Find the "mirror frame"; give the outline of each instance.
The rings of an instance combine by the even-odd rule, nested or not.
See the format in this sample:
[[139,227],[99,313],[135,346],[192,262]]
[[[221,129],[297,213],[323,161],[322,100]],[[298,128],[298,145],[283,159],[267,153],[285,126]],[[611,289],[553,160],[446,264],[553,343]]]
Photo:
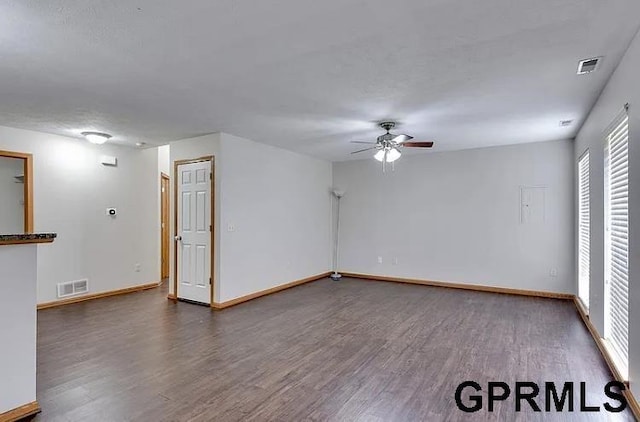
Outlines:
[[6,151],[0,150],[0,157],[5,157],[9,158],[22,159],[24,163],[24,233],[33,233],[34,228],[33,209],[33,155],[28,153]]

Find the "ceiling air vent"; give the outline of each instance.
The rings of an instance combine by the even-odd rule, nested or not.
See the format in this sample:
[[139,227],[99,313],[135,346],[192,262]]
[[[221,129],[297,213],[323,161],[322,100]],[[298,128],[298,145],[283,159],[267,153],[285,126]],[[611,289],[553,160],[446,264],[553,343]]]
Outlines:
[[596,57],[594,58],[586,59],[579,62],[577,73],[579,75],[591,73],[597,70],[598,66],[601,61],[602,57]]

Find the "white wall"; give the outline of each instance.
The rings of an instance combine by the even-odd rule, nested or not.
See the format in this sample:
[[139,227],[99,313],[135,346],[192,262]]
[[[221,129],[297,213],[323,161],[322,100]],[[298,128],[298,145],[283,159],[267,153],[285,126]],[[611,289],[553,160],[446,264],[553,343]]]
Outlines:
[[15,176],[23,175],[24,171],[24,164],[25,160],[21,159],[6,157],[0,157],[0,233],[24,233],[24,184],[16,182]]
[[[215,250],[214,301],[222,302],[328,271],[330,267],[329,237],[330,233],[330,211],[331,163],[233,136],[219,133],[170,143],[171,161],[196,158],[209,155],[215,155]],[[227,230],[229,223],[236,227],[232,233]]]
[[[328,247],[331,230],[330,219],[332,172],[331,163],[222,133],[221,138],[222,153],[220,162],[222,190],[220,200],[221,208],[221,226],[220,275],[221,279],[220,300],[224,301],[325,272],[330,269],[330,251]],[[236,227],[232,233],[227,230],[229,223]]]
[[[349,272],[545,291],[573,293],[574,268],[573,263],[573,181],[572,166],[573,150],[571,140],[438,153],[404,156],[396,163],[395,171],[382,172],[380,163],[372,159],[334,163],[334,186],[347,190],[341,205],[340,254],[340,270]],[[520,224],[520,190],[521,186],[546,186],[546,221],[542,224]],[[549,275],[552,268],[558,272],[556,278]],[[383,264],[376,262],[382,256]]]
[[158,154],[158,172],[163,173],[169,176],[171,171],[170,152],[170,145],[165,145],[157,148]]
[[[0,149],[31,153],[34,157],[34,220],[36,232],[58,232],[58,238],[53,244],[39,247],[38,274],[38,303],[56,300],[56,283],[89,278],[91,294],[159,281],[160,263],[158,236],[159,209],[157,205],[157,182],[158,154],[156,149],[139,150],[107,144],[98,147],[81,140],[0,126]],[[99,163],[99,155],[112,155],[118,158],[118,167],[106,167]],[[106,217],[106,207],[115,207],[119,210],[116,218]],[[137,262],[142,266],[138,273],[134,269]]]
[[[171,168],[170,145],[163,145],[154,149],[157,151],[157,173],[156,178],[157,184],[156,188],[157,196],[157,209],[161,211],[161,175],[164,174],[170,176],[171,174]],[[162,236],[161,228],[161,214],[158,210],[157,229],[157,239],[159,250],[158,249],[159,258],[158,265],[161,265],[161,234]],[[170,181],[170,189],[169,194],[171,196],[172,184]]]
[[[6,245],[0,247],[0,283],[4,292],[0,296],[0,337],[4,345],[0,350],[0,414],[32,402],[36,400],[36,275],[37,247],[33,245]],[[54,244],[47,244],[42,247],[52,246]]]
[[[604,132],[611,122],[622,109],[625,103],[630,103],[629,116],[630,133],[629,148],[629,192],[630,222],[629,303],[630,315],[629,374],[632,388],[637,398],[640,394],[640,161],[640,87],[637,70],[640,66],[640,36],[637,35],[600,97],[580,131],[575,143],[574,163],[588,147],[590,154],[590,213],[591,217],[590,262],[590,317],[600,334],[604,334],[604,194]],[[577,279],[575,289],[577,293]]]

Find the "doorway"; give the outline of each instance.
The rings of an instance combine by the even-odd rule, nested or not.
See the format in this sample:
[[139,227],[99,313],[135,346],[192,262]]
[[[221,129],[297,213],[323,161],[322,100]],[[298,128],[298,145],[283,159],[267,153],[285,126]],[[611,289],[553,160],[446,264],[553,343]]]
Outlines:
[[0,197],[4,198],[0,206],[0,232],[13,234],[32,233],[34,229],[33,210],[33,155],[26,153],[0,150]]
[[162,172],[161,174],[161,250],[161,277],[163,280],[169,277],[170,271],[170,263],[169,258],[170,254],[169,250],[170,246],[169,219],[170,177]]
[[174,291],[178,299],[195,303],[209,305],[213,302],[213,234],[214,160],[212,156],[191,160],[176,161],[174,165],[174,214],[175,218],[174,259]]

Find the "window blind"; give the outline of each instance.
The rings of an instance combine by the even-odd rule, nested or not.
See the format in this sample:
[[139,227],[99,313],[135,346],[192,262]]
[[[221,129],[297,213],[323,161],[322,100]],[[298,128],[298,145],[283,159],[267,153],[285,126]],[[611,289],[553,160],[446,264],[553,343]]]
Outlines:
[[629,212],[628,199],[628,119],[626,109],[612,124],[606,139],[605,156],[605,285],[605,336],[618,356],[625,371],[628,366],[628,334],[629,330],[628,289],[629,282],[628,275],[629,250],[628,233]]
[[585,307],[589,308],[590,270],[590,202],[589,179],[589,151],[587,150],[580,158],[578,164],[578,273],[578,295]]

